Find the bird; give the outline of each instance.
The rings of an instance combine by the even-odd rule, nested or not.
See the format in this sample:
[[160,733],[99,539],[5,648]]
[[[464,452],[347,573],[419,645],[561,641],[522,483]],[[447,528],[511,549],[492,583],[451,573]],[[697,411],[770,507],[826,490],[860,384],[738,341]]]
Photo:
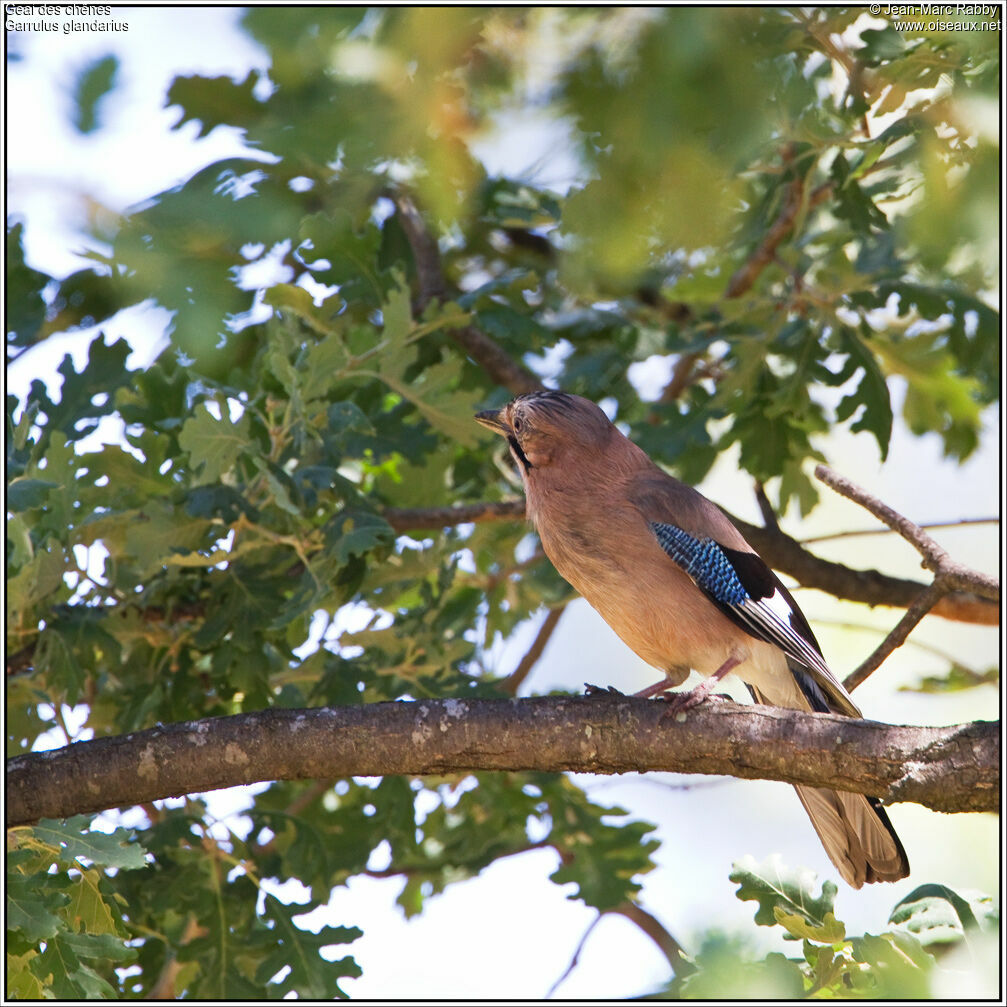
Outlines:
[[[639,657],[664,673],[662,680],[634,695],[657,696],[682,683],[693,669],[707,678],[698,686],[671,699],[673,711],[683,711],[705,700],[718,681],[731,671],[743,681],[757,704],[861,718],[861,711],[827,665],[814,633],[790,592],[720,508],[695,489],[669,475],[611,422],[602,408],[586,398],[556,390],[543,390],[517,396],[500,409],[478,412],[475,421],[506,439],[524,485],[527,513],[552,564]],[[849,885],[859,889],[864,883],[896,881],[909,875],[908,857],[879,799],[865,795],[801,785],[794,787],[829,858]]]

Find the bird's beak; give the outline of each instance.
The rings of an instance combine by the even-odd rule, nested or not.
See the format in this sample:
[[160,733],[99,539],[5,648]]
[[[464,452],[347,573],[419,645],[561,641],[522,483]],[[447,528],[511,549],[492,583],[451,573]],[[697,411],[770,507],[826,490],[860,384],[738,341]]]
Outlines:
[[502,410],[487,410],[475,414],[474,418],[480,424],[495,433],[506,436],[511,432],[503,421],[501,417]]

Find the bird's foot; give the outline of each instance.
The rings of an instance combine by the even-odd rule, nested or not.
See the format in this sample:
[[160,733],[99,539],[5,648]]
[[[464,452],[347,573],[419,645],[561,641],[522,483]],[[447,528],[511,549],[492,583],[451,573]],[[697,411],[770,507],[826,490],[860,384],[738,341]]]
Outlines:
[[662,716],[662,720],[684,712],[710,700],[724,701],[729,700],[730,696],[722,694],[711,694],[716,679],[709,678],[692,689],[684,692],[662,694],[660,698],[669,704]]
[[604,687],[593,685],[588,683],[584,683],[585,687],[585,696],[613,695],[623,697],[624,693],[612,686]]

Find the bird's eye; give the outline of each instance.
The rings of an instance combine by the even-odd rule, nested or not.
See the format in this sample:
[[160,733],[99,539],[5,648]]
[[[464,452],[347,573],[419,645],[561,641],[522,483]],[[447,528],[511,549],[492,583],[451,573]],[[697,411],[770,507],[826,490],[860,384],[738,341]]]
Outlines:
[[523,420],[519,417],[515,417],[512,422],[512,428],[515,433],[520,433],[523,427]]

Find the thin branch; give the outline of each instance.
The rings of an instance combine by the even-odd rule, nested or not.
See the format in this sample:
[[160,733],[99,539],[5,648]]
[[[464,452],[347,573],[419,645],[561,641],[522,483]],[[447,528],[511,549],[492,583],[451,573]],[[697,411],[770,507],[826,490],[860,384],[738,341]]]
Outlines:
[[824,465],[817,465],[815,471],[816,477],[838,493],[856,502],[909,542],[925,559],[924,565],[936,572],[947,559],[947,553],[917,525],[850,480]]
[[904,642],[914,627],[952,590],[964,588],[999,604],[999,584],[994,578],[971,569],[955,561],[920,527],[851,481],[823,465],[818,465],[815,471],[816,477],[844,496],[862,506],[911,544],[923,556],[923,566],[935,572],[933,583],[914,600],[903,617],[877,648],[843,683],[851,690],[864,681],[896,649]]
[[974,570],[951,559],[945,550],[918,526],[851,481],[823,465],[818,465],[815,471],[816,476],[836,491],[864,507],[890,528],[897,532],[923,556],[923,565],[931,570],[951,588],[972,591],[999,604],[1000,592],[999,582],[993,577]]
[[695,970],[679,943],[657,918],[635,903],[626,900],[618,906],[600,913],[589,925],[578,943],[570,962],[564,972],[553,984],[546,995],[546,999],[550,999],[562,983],[567,979],[579,962],[579,958],[590,935],[605,914],[621,915],[634,924],[648,936],[665,956],[677,976],[687,975]]
[[468,523],[480,523],[489,521],[522,520],[525,516],[525,503],[522,498],[495,502],[482,502],[437,508],[386,508],[380,515],[398,532],[427,528],[442,528]]
[[532,669],[541,657],[566,608],[565,603],[549,610],[531,646],[525,654],[515,670],[500,683],[500,688],[511,695],[515,695]]
[[487,374],[497,384],[506,388],[514,395],[520,395],[542,390],[545,386],[532,373],[512,359],[497,343],[484,333],[470,325],[462,328],[449,330],[448,334]]
[[939,581],[934,581],[909,608],[894,628],[890,631],[882,642],[866,660],[844,679],[843,683],[846,689],[851,692],[866,680],[884,661],[893,652],[904,643],[913,629],[927,615],[937,602],[949,589]]
[[730,278],[724,296],[726,300],[736,298],[750,290],[758,277],[773,260],[780,245],[791,230],[802,206],[804,194],[804,178],[798,174],[789,184],[783,207],[760,243],[748,258]]
[[419,295],[416,307],[419,314],[433,300],[444,300],[447,294],[447,285],[444,277],[440,254],[436,239],[430,234],[415,204],[410,197],[401,191],[396,191],[394,201],[399,212],[399,220],[412,251],[419,284]]
[[[768,265],[776,259],[779,247],[793,228],[800,213],[809,211],[825,201],[832,193],[834,186],[831,181],[823,183],[814,189],[810,196],[805,201],[805,179],[799,174],[790,182],[782,209],[767,231],[763,239],[731,277],[725,290],[724,299],[735,299],[748,292]],[[696,363],[701,355],[697,353],[682,354],[676,363],[671,379],[662,392],[660,400],[663,404],[675,401],[691,382]],[[793,153],[791,146],[787,144],[782,154],[785,166],[792,160]]]
[[767,779],[880,796],[890,801],[912,801],[940,811],[990,811],[999,807],[999,723],[986,722],[940,727],[890,726],[856,718],[718,701],[669,720],[665,703],[629,697],[550,697],[498,700],[453,699],[373,703],[342,708],[280,709],[164,725],[131,734],[78,742],[58,750],[18,755],[7,761],[5,800],[8,827],[174,797],[272,780],[345,778],[350,776],[437,775],[486,770],[609,773],[663,771]]
[[[858,537],[890,534],[895,530],[888,528],[871,528],[850,530],[803,538],[798,541],[804,546],[854,537]],[[964,518],[952,521],[921,523],[918,527],[925,530],[942,529],[951,529],[979,525],[1000,524],[1000,519],[996,517],[987,517],[983,518]]]
[[695,971],[695,967],[685,956],[683,948],[670,932],[662,925],[658,919],[638,905],[631,902],[624,902],[620,906],[608,911],[623,916],[630,920],[648,935],[666,957],[676,976],[683,976]]
[[[420,312],[432,301],[445,299],[449,292],[444,275],[436,240],[430,233],[421,214],[410,196],[402,191],[397,191],[394,198],[405,235],[412,251],[420,287],[417,307]],[[472,326],[448,330],[449,337],[486,372],[495,383],[504,387],[516,395],[541,390],[544,386],[532,373],[512,358],[489,336]]]
[[[876,87],[873,74],[868,75],[867,67],[845,48],[835,44],[829,36],[822,33],[818,24],[812,22],[811,18],[798,11],[795,16],[809,34],[818,44],[823,53],[843,68],[848,80],[848,93],[852,93],[859,97],[862,103],[868,109],[875,99]],[[869,120],[867,110],[860,117],[860,127],[865,137],[870,138]]]
[[[659,402],[666,404],[676,401],[691,383],[696,364],[702,358],[700,353],[693,352],[683,354],[678,358],[674,366],[670,380],[663,390]],[[653,422],[657,422],[656,414]]]
[[586,929],[576,947],[569,963],[564,971],[551,986],[546,994],[545,999],[549,1000],[557,990],[573,971],[579,962],[580,955],[590,935],[601,920],[603,914],[599,912]]
[[[837,598],[877,606],[908,608],[928,585],[920,581],[888,575],[876,570],[857,570],[838,562],[824,559],[803,548],[800,542],[783,532],[764,528],[741,520],[724,511],[749,543],[770,566],[793,577],[804,587],[821,590]],[[970,591],[956,591],[946,595],[935,606],[933,613],[949,620],[986,625],[997,625],[999,621],[999,604],[978,593]]]
[[772,530],[779,531],[779,523],[778,518],[766,493],[763,483],[757,481],[755,484],[755,493],[756,499],[765,527]]

